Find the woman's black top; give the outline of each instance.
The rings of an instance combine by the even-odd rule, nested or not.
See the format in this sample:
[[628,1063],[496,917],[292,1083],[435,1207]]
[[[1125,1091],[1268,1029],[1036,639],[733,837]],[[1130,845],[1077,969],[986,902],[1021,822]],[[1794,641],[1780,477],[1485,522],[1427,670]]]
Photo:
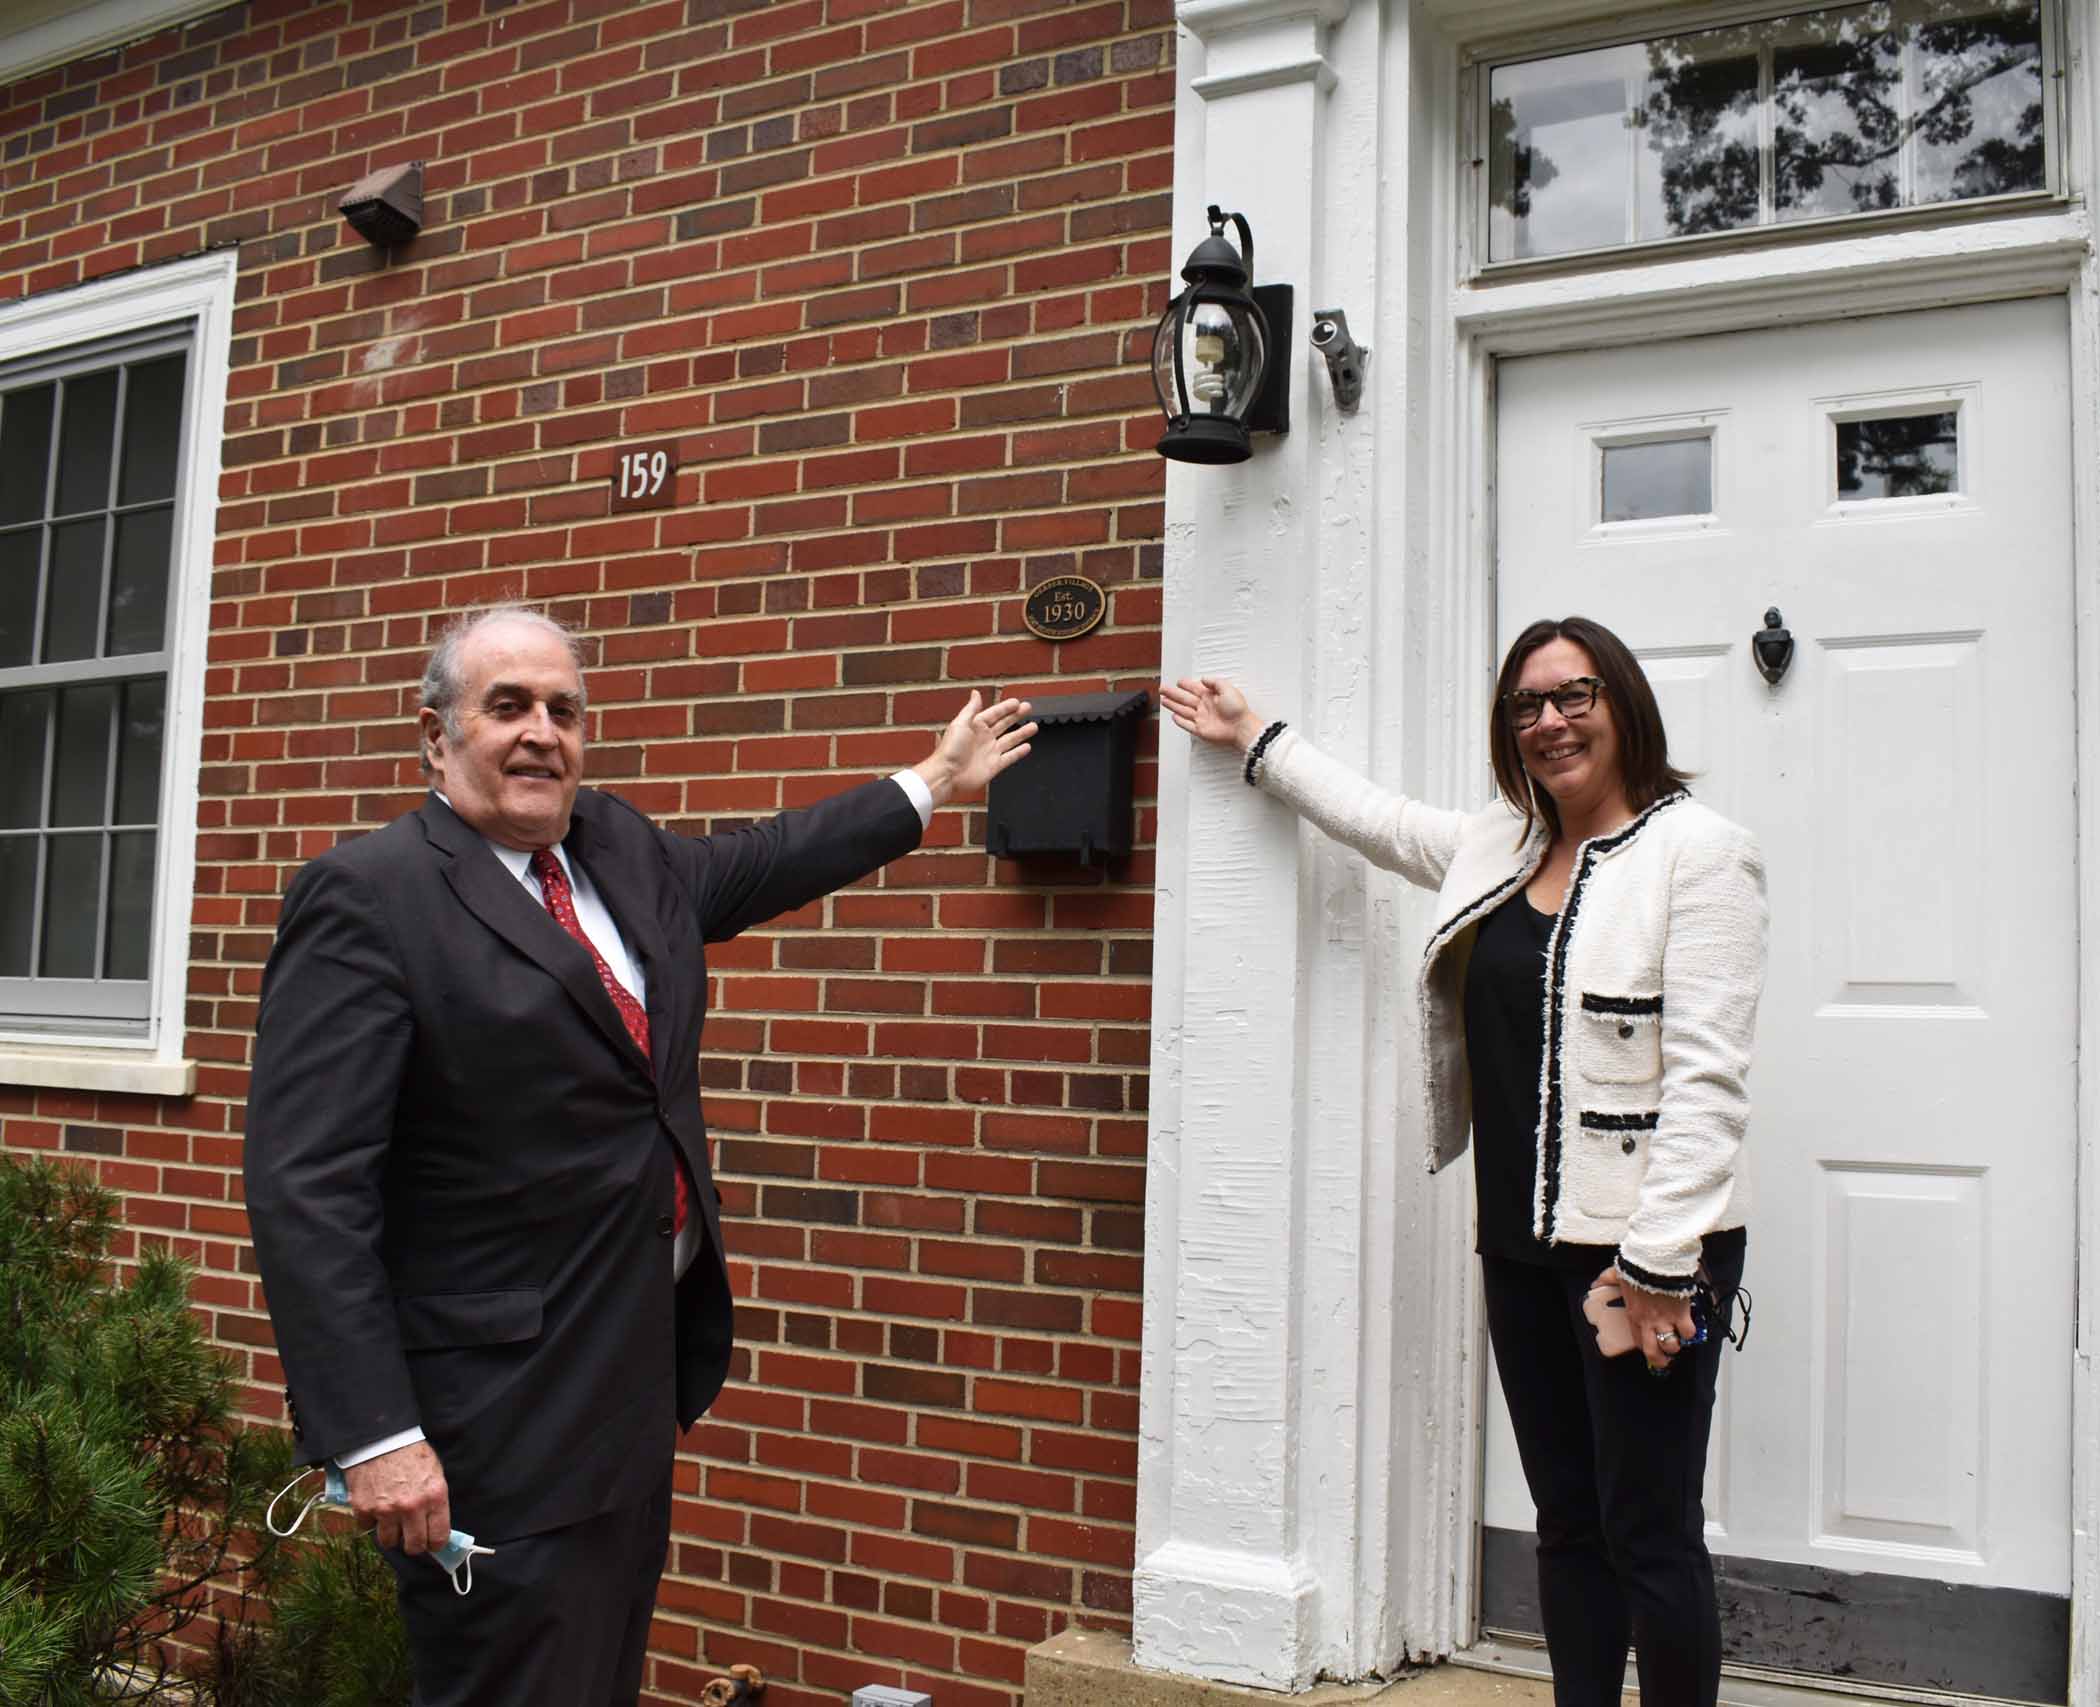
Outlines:
[[[1480,923],[1466,976],[1463,1018],[1473,1100],[1473,1142],[1478,1218],[1476,1247],[1480,1254],[1539,1265],[1599,1271],[1616,1259],[1614,1246],[1549,1244],[1534,1236],[1533,1221],[1546,991],[1546,954],[1556,917],[1537,911],[1521,887]],[[1742,1229],[1707,1235],[1706,1253],[1745,1242]]]

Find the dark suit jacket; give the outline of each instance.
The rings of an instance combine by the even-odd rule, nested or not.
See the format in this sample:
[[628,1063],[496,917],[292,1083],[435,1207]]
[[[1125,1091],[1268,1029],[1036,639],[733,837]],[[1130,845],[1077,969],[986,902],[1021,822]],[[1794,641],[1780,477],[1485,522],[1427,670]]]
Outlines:
[[[644,969],[653,1063],[644,1063],[584,952],[502,865],[485,841],[439,800],[307,864],[290,885],[263,985],[246,1139],[247,1201],[303,1462],[314,1462],[420,1424],[445,1466],[456,1525],[488,1539],[542,1532],[647,1496],[663,1473],[676,1433],[710,1405],[727,1375],[733,1324],[696,1069],[706,990],[703,945],[810,902],[917,846],[921,822],[901,787],[886,778],[748,828],[701,839],[671,835],[613,796],[580,790],[565,850],[589,874]],[[672,1280],[673,1143],[689,1167],[708,1240],[674,1290]]]

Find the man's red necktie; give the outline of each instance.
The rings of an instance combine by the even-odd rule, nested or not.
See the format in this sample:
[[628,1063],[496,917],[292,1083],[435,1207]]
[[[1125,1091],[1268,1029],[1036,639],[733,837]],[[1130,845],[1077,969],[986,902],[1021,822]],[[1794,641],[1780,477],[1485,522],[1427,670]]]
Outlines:
[[[652,1061],[648,1017],[642,1004],[621,984],[580,923],[567,873],[551,849],[540,849],[531,856],[530,869],[540,884],[545,906],[558,924],[587,951],[606,991],[630,1035],[646,1061]],[[688,1216],[688,1190],[683,1161],[674,1156],[675,1198],[675,1229],[682,1234]]]

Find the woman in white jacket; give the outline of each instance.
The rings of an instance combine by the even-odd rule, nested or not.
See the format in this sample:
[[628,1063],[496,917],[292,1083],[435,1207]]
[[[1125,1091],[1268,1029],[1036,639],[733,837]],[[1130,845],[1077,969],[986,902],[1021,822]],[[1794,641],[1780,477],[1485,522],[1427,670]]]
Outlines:
[[[1477,814],[1440,810],[1384,791],[1329,759],[1282,723],[1264,723],[1230,681],[1205,677],[1162,686],[1162,706],[1192,736],[1245,754],[1244,778],[1378,864],[1437,892],[1436,916],[1418,978],[1432,1170],[1473,1146],[1488,1327],[1538,1520],[1538,1588],[1558,1707],[1617,1707],[1628,1640],[1636,1650],[1643,1700],[1675,1707],[1713,1707],[1719,1685],[1720,1635],[1701,1493],[1720,1346],[1744,1262],[1746,1191],[1736,1163],[1749,1109],[1745,1083],[1764,968],[1766,920],[1761,856],[1749,833],[1693,801],[1669,760],[1660,711],[1636,659],[1608,628],[1577,616],[1532,624],[1512,644],[1498,679],[1491,749],[1501,799]],[[1640,1356],[1603,1357],[1581,1306],[1599,1276],[1619,1283]]]

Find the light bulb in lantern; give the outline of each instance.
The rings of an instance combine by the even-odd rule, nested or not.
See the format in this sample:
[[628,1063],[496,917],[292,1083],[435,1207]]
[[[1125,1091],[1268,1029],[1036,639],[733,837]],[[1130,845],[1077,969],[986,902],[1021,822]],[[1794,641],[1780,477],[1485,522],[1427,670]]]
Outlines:
[[1190,321],[1191,351],[1195,370],[1190,380],[1190,393],[1197,402],[1215,407],[1223,402],[1229,390],[1230,375],[1225,371],[1234,342],[1231,319],[1223,309],[1211,304],[1200,304]]

